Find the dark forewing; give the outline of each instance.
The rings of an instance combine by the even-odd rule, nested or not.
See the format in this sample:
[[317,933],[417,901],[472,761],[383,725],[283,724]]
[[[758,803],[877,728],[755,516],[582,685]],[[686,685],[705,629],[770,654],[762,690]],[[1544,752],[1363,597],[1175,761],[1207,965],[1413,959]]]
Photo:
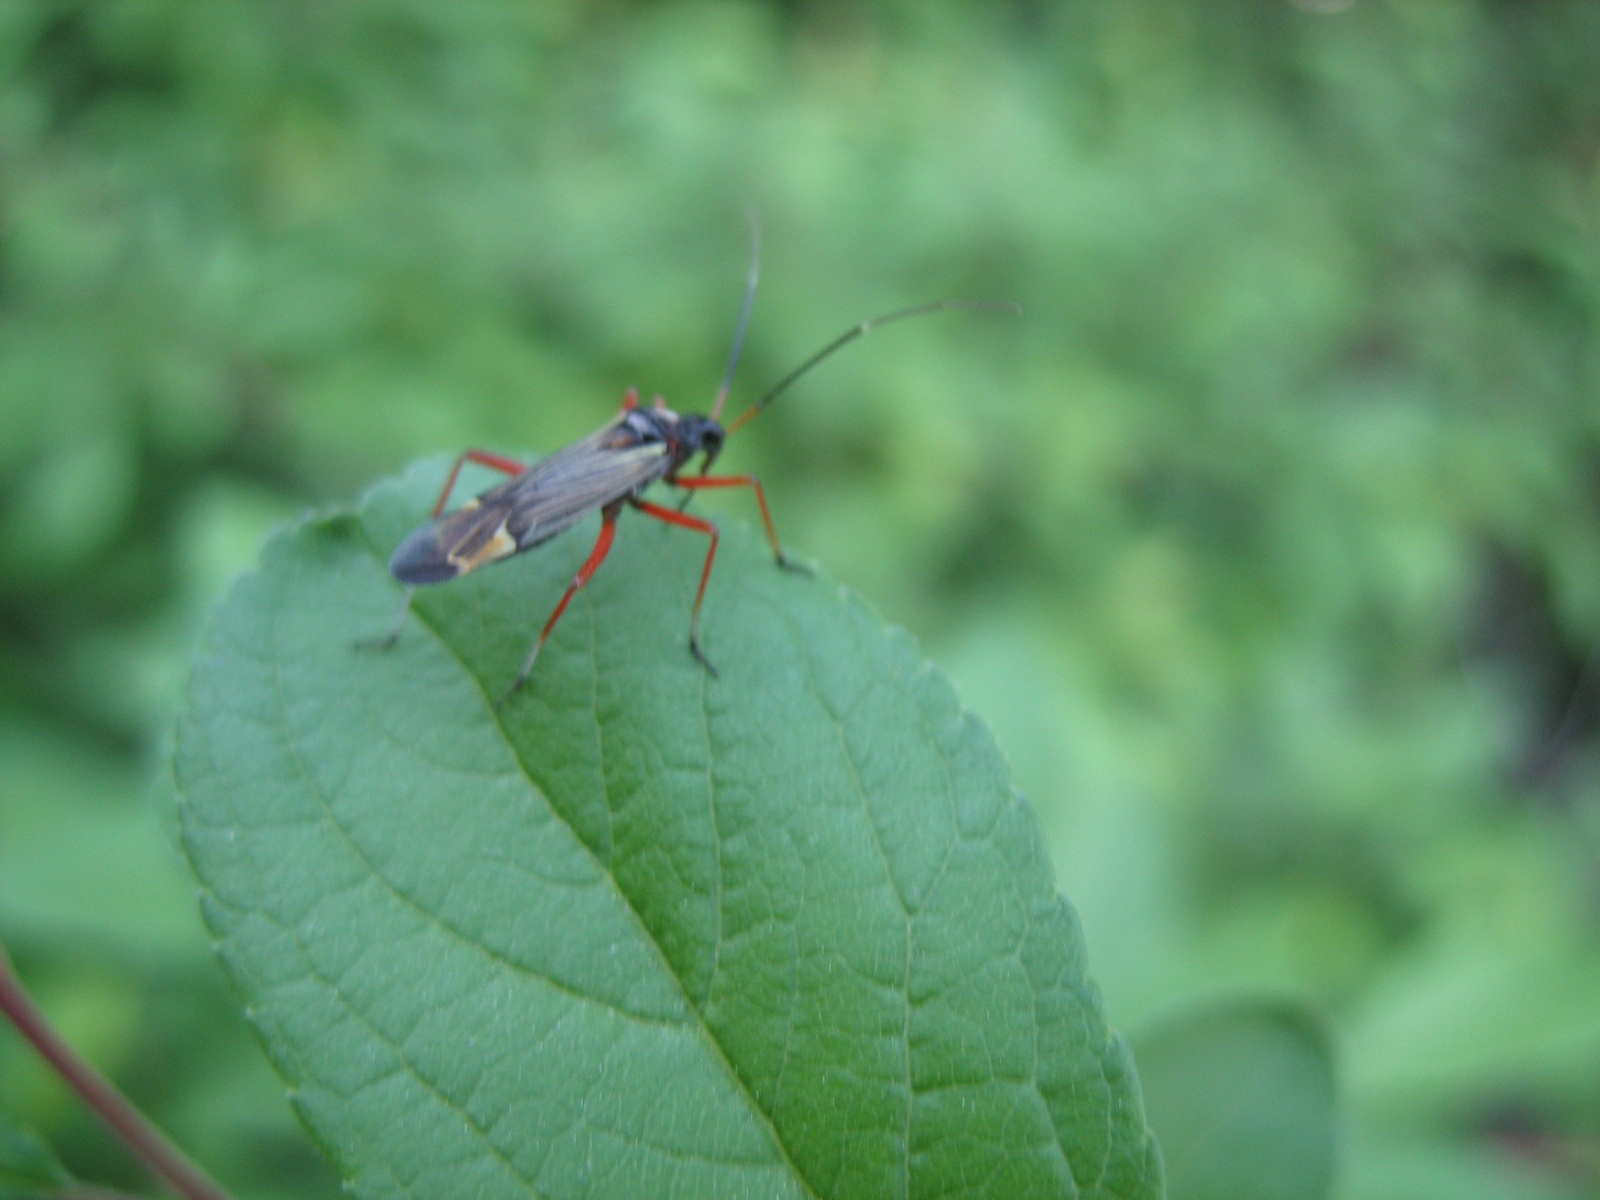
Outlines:
[[536,463],[533,467],[411,533],[394,552],[389,565],[392,574],[403,583],[420,584],[444,581],[533,547],[565,530],[592,510],[626,496],[665,474],[670,465],[670,450],[664,442],[638,443],[618,421]]
[[665,474],[670,464],[669,449],[663,442],[616,446],[617,432],[614,424],[543,459],[525,473],[480,495],[479,502],[485,509],[504,504],[507,511],[505,529],[524,551],[564,530],[588,512],[627,495]]

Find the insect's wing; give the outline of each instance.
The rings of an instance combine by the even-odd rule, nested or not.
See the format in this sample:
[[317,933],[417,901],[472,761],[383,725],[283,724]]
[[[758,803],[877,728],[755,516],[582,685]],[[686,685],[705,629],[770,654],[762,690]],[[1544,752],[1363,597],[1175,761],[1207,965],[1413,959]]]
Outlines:
[[566,529],[590,511],[629,494],[664,474],[670,459],[665,444],[620,445],[615,422],[594,434],[543,459],[528,471],[492,489],[413,532],[398,546],[388,566],[395,578],[410,585],[441,582],[528,549]]
[[505,530],[515,541],[517,551],[526,550],[560,533],[590,511],[626,496],[665,474],[670,461],[667,445],[656,443],[610,448],[601,441],[604,431],[563,450],[536,464],[529,472],[480,496],[485,506],[502,501],[508,506]]
[[487,506],[475,498],[459,509],[436,518],[413,532],[397,547],[389,563],[389,571],[399,581],[413,585],[435,583],[455,578],[484,564],[498,560],[516,552],[516,542],[505,530],[507,511],[505,505]]

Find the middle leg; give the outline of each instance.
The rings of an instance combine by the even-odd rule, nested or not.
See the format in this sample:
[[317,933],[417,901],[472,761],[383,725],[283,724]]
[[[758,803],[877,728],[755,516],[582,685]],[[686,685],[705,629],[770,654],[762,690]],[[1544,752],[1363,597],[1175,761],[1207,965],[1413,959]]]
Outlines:
[[574,594],[586,585],[609,553],[614,537],[616,520],[620,512],[620,503],[614,502],[602,510],[602,525],[600,533],[590,554],[572,580],[545,624],[534,646],[517,677],[498,702],[500,706],[504,705],[529,677],[543,647]]

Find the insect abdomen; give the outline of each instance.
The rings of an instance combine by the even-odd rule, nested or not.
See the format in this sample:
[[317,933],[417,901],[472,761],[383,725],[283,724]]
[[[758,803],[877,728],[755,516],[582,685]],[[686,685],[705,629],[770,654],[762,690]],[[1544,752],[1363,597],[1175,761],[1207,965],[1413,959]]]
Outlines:
[[433,521],[410,534],[396,549],[389,562],[390,573],[401,582],[414,585],[443,582],[455,578],[479,567],[512,555],[522,548],[505,527],[504,512],[485,511],[475,500],[459,510]]
[[457,577],[461,572],[460,568],[450,561],[439,542],[436,531],[432,525],[417,529],[397,547],[388,564],[391,574],[402,583],[415,585],[441,582]]

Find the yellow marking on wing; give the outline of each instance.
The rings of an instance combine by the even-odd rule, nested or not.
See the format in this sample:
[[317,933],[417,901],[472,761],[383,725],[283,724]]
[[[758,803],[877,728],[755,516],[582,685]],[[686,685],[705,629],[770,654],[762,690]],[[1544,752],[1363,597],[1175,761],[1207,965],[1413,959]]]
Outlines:
[[509,556],[517,550],[517,540],[509,534],[503,523],[495,533],[473,552],[464,556],[450,555],[450,561],[458,566],[460,574],[464,574],[488,563],[494,562]]

